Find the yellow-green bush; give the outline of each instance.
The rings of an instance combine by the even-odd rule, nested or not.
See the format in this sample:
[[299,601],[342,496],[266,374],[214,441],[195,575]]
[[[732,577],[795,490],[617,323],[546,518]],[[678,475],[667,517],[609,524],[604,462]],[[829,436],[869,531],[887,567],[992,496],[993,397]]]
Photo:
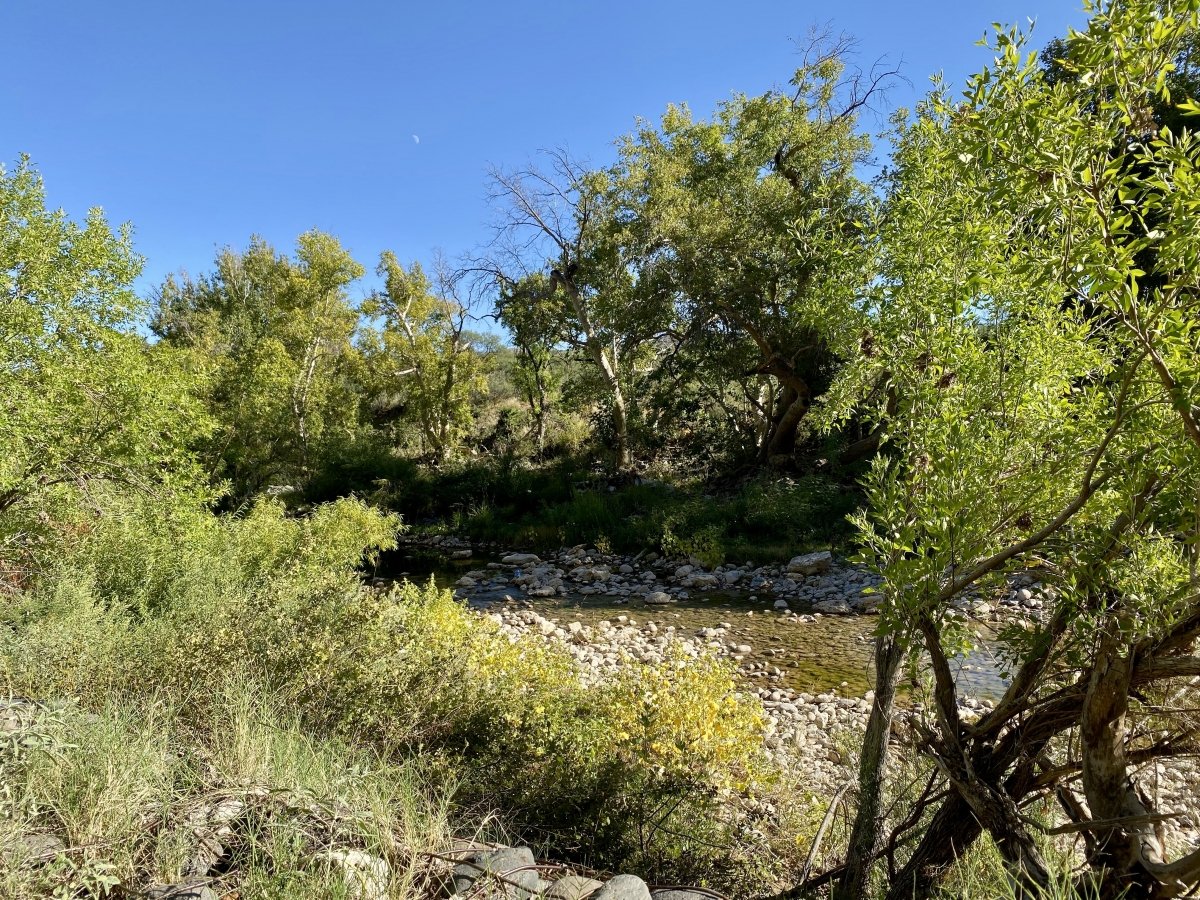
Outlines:
[[606,686],[584,687],[568,655],[528,638],[513,642],[486,618],[477,616],[442,590],[405,584],[388,591],[325,592],[296,607],[287,596],[267,615],[245,618],[246,654],[313,724],[393,749],[439,753],[449,758],[464,775],[461,801],[500,809],[516,829],[551,835],[558,848],[572,847],[595,863],[664,865],[677,857],[681,875],[713,870],[720,855],[698,849],[724,842],[732,818],[711,813],[735,806],[738,796],[764,780],[760,707],[736,692],[732,670],[715,660],[672,659],[659,666],[632,666]]
[[397,522],[354,501],[340,501],[301,519],[287,517],[277,504],[261,503],[242,516],[219,518],[183,510],[155,517],[133,504],[102,519],[41,583],[0,614],[0,690],[37,697],[77,697],[85,707],[98,708],[114,696],[165,698],[184,714],[211,716],[231,676],[246,680],[287,708],[315,735],[335,736],[397,758],[420,756],[454,772],[461,804],[499,813],[512,829],[545,838],[548,853],[572,853],[598,865],[654,868],[658,877],[731,879],[730,854],[715,850],[746,825],[739,798],[765,784],[759,706],[736,693],[732,669],[712,659],[671,658],[660,666],[634,666],[599,688],[582,685],[570,656],[533,639],[513,640],[440,589],[403,584],[385,592],[365,588],[352,569],[357,560],[388,542]]

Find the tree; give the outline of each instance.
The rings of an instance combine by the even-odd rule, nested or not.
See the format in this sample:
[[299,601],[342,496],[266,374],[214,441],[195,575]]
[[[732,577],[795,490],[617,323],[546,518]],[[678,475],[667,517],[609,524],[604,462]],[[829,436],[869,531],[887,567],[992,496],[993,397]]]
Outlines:
[[[861,896],[874,862],[915,841],[911,854],[893,869],[888,897],[926,896],[940,873],[986,831],[1023,891],[1040,895],[1052,881],[1028,807],[1056,800],[1064,832],[1082,834],[1085,871],[1074,887],[1104,897],[1171,897],[1200,884],[1200,851],[1169,862],[1150,797],[1139,785],[1138,765],[1196,750],[1194,727],[1183,713],[1189,678],[1200,674],[1200,586],[1195,559],[1200,471],[1200,344],[1199,145],[1192,130],[1157,129],[1152,108],[1168,102],[1167,77],[1182,45],[1197,33],[1197,4],[1132,0],[1096,7],[1087,31],[1066,40],[1074,79],[1049,79],[1017,31],[997,32],[995,64],[971,80],[962,102],[936,93],[902,131],[882,238],[884,259],[858,354],[833,392],[830,410],[844,414],[866,387],[887,380],[886,445],[868,477],[868,511],[857,521],[867,556],[884,578],[877,692],[860,767],[860,804],[839,895]],[[955,603],[1032,566],[1058,596],[1052,617],[1031,629],[1003,633],[1013,677],[996,708],[974,722],[963,716],[949,658],[973,637],[955,615]],[[927,653],[932,680],[930,713],[909,718],[911,737],[929,764],[927,785],[889,835],[880,804],[899,657]]]
[[474,419],[472,398],[485,388],[482,361],[464,333],[468,310],[454,295],[454,279],[441,268],[438,295],[419,264],[413,263],[406,271],[392,251],[383,252],[377,271],[386,283],[363,308],[366,315],[382,319],[382,327],[367,338],[367,361],[373,377],[373,390],[403,408],[404,416],[417,424],[425,450],[444,464],[462,441]]
[[[844,63],[846,43],[816,39],[806,64],[794,72],[790,91],[772,90],[755,97],[740,95],[720,105],[710,121],[696,119],[686,107],[670,107],[657,128],[646,124],[621,142],[617,180],[625,239],[644,279],[658,278],[680,306],[689,336],[708,331],[727,351],[714,357],[727,367],[713,371],[707,380],[716,399],[731,381],[739,382],[746,407],[763,418],[757,452],[761,460],[787,461],[795,448],[802,421],[835,370],[827,332],[832,323],[841,322],[871,276],[872,245],[865,224],[872,218],[873,195],[854,173],[869,151],[869,140],[858,131],[857,115],[892,73],[848,73]],[[765,380],[774,387],[760,394],[757,382]]]
[[217,255],[215,272],[197,279],[169,277],[157,294],[152,328],[165,344],[190,351],[195,368],[204,375],[204,400],[220,427],[205,448],[213,476],[231,481],[235,498],[244,498],[269,485],[303,480],[314,470],[319,456],[340,442],[351,439],[358,425],[358,401],[350,378],[355,352],[352,342],[359,316],[348,300],[348,287],[365,272],[333,236],[312,230],[298,237],[295,261],[279,253],[257,236],[243,253],[227,248]]
[[148,346],[135,329],[144,310],[131,287],[143,264],[133,249],[128,225],[113,233],[99,209],[93,209],[81,226],[63,212],[46,210],[43,181],[26,157],[9,173],[0,166],[0,374],[0,554],[15,553],[33,514],[50,515],[57,496],[96,504],[96,486],[106,483],[130,490],[153,492],[196,489],[196,467],[187,450],[188,443],[204,433],[206,419],[188,394],[191,383],[173,352]]
[[560,393],[562,377],[559,364],[561,331],[553,319],[554,310],[540,300],[545,296],[545,288],[539,277],[531,276],[517,282],[503,285],[499,307],[501,320],[508,330],[518,356],[513,372],[514,379],[530,410],[534,443],[538,454],[544,451],[552,406]]
[[613,216],[610,173],[590,170],[561,152],[552,153],[549,172],[532,168],[512,173],[492,171],[492,199],[502,218],[490,257],[477,263],[477,268],[494,281],[498,289],[497,312],[500,321],[518,334],[545,327],[549,346],[562,345],[581,352],[594,365],[604,389],[603,401],[610,413],[617,466],[623,468],[632,462],[630,427],[631,382],[645,376],[638,363],[672,327],[671,302],[652,282],[638,280]]

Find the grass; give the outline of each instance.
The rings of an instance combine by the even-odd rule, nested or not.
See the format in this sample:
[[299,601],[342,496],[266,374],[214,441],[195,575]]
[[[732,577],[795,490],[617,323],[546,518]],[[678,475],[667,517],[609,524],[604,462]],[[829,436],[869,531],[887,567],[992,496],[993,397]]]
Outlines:
[[652,550],[674,556],[697,555],[708,562],[753,560],[758,563],[782,561],[810,549],[847,546],[852,532],[845,518],[860,502],[858,489],[817,474],[794,477],[760,476],[732,490],[716,491],[703,484],[680,480],[610,485],[583,468],[563,460],[537,467],[502,467],[492,463],[469,464],[439,474],[426,472],[396,488],[386,502],[417,530],[452,531],[475,540],[537,550],[584,544],[626,554]]
[[[773,795],[780,783],[763,755],[760,705],[738,693],[732,669],[716,659],[674,659],[660,666],[632,666],[603,686],[585,687],[565,651],[509,638],[441,590],[403,585],[385,593],[364,588],[354,571],[367,550],[388,545],[392,522],[363,504],[347,500],[296,519],[268,502],[233,518],[153,506],[117,500],[83,532],[39,559],[38,578],[0,605],[0,695],[50,701],[0,749],[5,854],[0,854],[0,896],[103,896],[109,886],[134,895],[150,883],[187,876],[198,835],[226,801],[238,805],[215,875],[247,896],[341,897],[349,890],[338,854],[363,852],[390,864],[388,897],[408,897],[424,871],[418,854],[488,822],[537,847],[540,856],[679,882],[705,881],[733,888],[783,878],[795,859],[761,851],[772,820],[744,799]],[[21,851],[35,835],[62,842],[44,861]]]
[[[329,850],[355,848],[389,862],[386,886],[389,898],[421,897],[427,868],[419,851],[446,846],[450,825],[447,797],[431,791],[413,764],[397,764],[332,737],[316,738],[251,683],[232,677],[215,696],[191,709],[146,698],[113,700],[93,714],[73,704],[24,708],[22,727],[0,741],[0,783],[4,784],[0,820],[0,897],[101,896],[107,887],[176,881],[196,849],[196,828],[214,828],[213,810],[239,810],[219,839],[230,857],[216,885],[255,897],[349,897],[352,888],[341,867],[330,863]],[[62,842],[52,859],[34,860],[32,836]]]

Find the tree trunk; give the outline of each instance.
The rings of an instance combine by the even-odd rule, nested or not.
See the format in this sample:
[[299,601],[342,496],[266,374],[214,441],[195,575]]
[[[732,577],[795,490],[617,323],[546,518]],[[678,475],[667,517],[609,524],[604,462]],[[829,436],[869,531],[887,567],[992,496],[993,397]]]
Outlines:
[[619,469],[627,469],[631,463],[631,454],[629,444],[627,412],[624,396],[618,381],[614,378],[611,383],[613,407],[613,424],[617,445],[617,465]]
[[616,442],[617,462],[618,469],[626,469],[632,463],[629,442],[627,406],[618,371],[618,363],[614,347],[611,356],[599,339],[592,338],[587,342],[587,347],[603,376],[610,393],[612,405],[612,423]]
[[[1128,701],[1133,669],[1132,652],[1123,653],[1117,637],[1104,633],[1089,682],[1080,722],[1080,744],[1082,767],[1082,785],[1093,820],[1103,821],[1145,816],[1150,811],[1139,795],[1133,781],[1129,778],[1126,751]],[[1093,869],[1103,873],[1099,891],[1101,898],[1122,896],[1131,898],[1160,896],[1158,879],[1147,868],[1165,863],[1165,854],[1161,839],[1153,827],[1115,826],[1095,831],[1096,851],[1089,861]]]
[[535,434],[536,448],[539,456],[544,453],[547,429],[547,390],[542,372],[538,369],[534,376],[534,384],[536,395],[534,406]]
[[894,706],[903,652],[895,635],[878,637],[874,654],[876,675],[875,695],[865,734],[859,769],[860,799],[848,847],[844,873],[834,888],[833,900],[860,900],[868,895],[870,873],[881,848],[883,836],[883,796],[889,752],[889,743]]
[[921,900],[929,895],[941,876],[958,857],[977,840],[982,830],[965,801],[956,793],[951,793],[937,810],[912,855],[891,882],[885,900]]
[[773,424],[767,444],[766,456],[769,462],[780,457],[790,457],[795,449],[797,434],[800,423],[809,410],[808,394],[798,392],[792,384],[785,384],[779,408],[780,412]]

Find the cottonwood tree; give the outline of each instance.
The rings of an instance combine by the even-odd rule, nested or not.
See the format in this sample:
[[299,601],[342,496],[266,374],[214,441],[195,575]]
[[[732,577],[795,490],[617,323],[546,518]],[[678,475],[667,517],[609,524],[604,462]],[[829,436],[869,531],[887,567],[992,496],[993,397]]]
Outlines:
[[165,344],[189,350],[195,369],[204,376],[204,399],[219,428],[206,448],[213,476],[230,481],[234,498],[244,498],[269,485],[306,479],[330,446],[353,436],[358,420],[358,404],[350,374],[354,364],[358,312],[350,303],[348,289],[365,271],[333,236],[312,230],[298,237],[294,259],[277,252],[261,238],[253,238],[245,251],[226,248],[217,255],[214,272],[197,278],[169,277],[157,293],[152,328]]
[[47,210],[42,179],[26,158],[9,171],[0,166],[0,560],[10,575],[36,521],[54,517],[58,500],[95,506],[94,492],[104,483],[135,491],[194,490],[198,471],[187,449],[188,442],[204,434],[204,413],[189,397],[190,380],[170,350],[148,346],[136,329],[145,311],[131,287],[143,264],[132,248],[130,229],[111,230],[99,208],[91,211],[83,224],[71,220],[64,212]]
[[474,266],[494,281],[498,288],[497,315],[515,334],[545,327],[550,344],[580,352],[594,366],[603,387],[602,404],[609,411],[617,467],[625,468],[632,462],[630,409],[633,399],[632,385],[646,377],[673,325],[671,299],[650,280],[640,280],[613,216],[612,173],[589,169],[562,152],[552,152],[547,169],[530,168],[512,172],[492,171],[492,201],[498,212],[498,232],[488,257]]
[[548,289],[540,275],[531,275],[517,282],[502,282],[499,288],[499,319],[507,328],[517,354],[516,364],[512,374],[517,387],[529,408],[533,441],[538,454],[545,449],[549,421],[555,404],[561,393],[563,376],[561,331],[554,319],[555,310],[543,302]]
[[[862,897],[877,861],[888,861],[889,898],[927,896],[948,866],[986,833],[993,840],[1022,895],[1041,896],[1056,879],[1043,855],[1041,831],[1079,835],[1084,871],[1069,888],[1098,897],[1173,897],[1200,885],[1200,850],[1173,861],[1160,826],[1174,811],[1156,808],[1145,780],[1158,762],[1197,751],[1191,679],[1200,674],[1200,587],[1195,559],[1200,481],[1200,174],[1195,134],[1157,126],[1155,103],[1193,109],[1191,101],[1169,96],[1168,79],[1181,47],[1197,33],[1197,3],[1133,1],[1096,6],[1088,29],[1066,40],[1072,79],[1049,79],[1017,31],[997,32],[995,64],[971,80],[960,102],[935,93],[901,134],[883,238],[884,264],[857,355],[830,397],[834,411],[883,378],[892,388],[884,449],[867,479],[868,507],[858,522],[866,556],[884,577],[876,694],[860,764],[858,813],[844,868],[836,874],[839,897]],[[1012,677],[995,708],[976,720],[964,716],[950,659],[973,638],[955,614],[955,604],[973,593],[1000,589],[1009,575],[1032,568],[1056,596],[1052,615],[1029,630],[1010,628],[1001,635]],[[907,719],[906,733],[928,762],[927,780],[900,821],[886,821],[882,804],[898,667],[904,653],[925,653],[932,678],[929,711]]]
[[384,251],[376,272],[384,279],[384,287],[362,306],[365,315],[379,320],[381,325],[363,338],[372,391],[387,404],[400,407],[403,419],[416,424],[424,452],[431,454],[440,464],[446,462],[460,445],[474,420],[473,399],[486,388],[482,359],[464,332],[468,317],[468,307],[455,296],[455,279],[440,265],[437,291],[417,262],[405,269],[392,251]]
[[[692,333],[708,331],[727,351],[712,358],[726,363],[704,379],[725,409],[729,383],[737,380],[748,409],[763,419],[757,451],[761,461],[786,462],[794,451],[802,421],[836,369],[827,334],[870,279],[873,247],[865,225],[873,216],[874,195],[855,173],[870,151],[869,139],[858,131],[858,116],[893,74],[881,68],[866,76],[845,66],[846,42],[817,39],[786,90],[772,90],[751,98],[742,94],[720,105],[710,120],[697,119],[686,106],[671,106],[657,126],[646,123],[622,140],[616,177],[624,239],[637,263],[667,285]],[[768,392],[758,390],[764,380],[773,386]]]

